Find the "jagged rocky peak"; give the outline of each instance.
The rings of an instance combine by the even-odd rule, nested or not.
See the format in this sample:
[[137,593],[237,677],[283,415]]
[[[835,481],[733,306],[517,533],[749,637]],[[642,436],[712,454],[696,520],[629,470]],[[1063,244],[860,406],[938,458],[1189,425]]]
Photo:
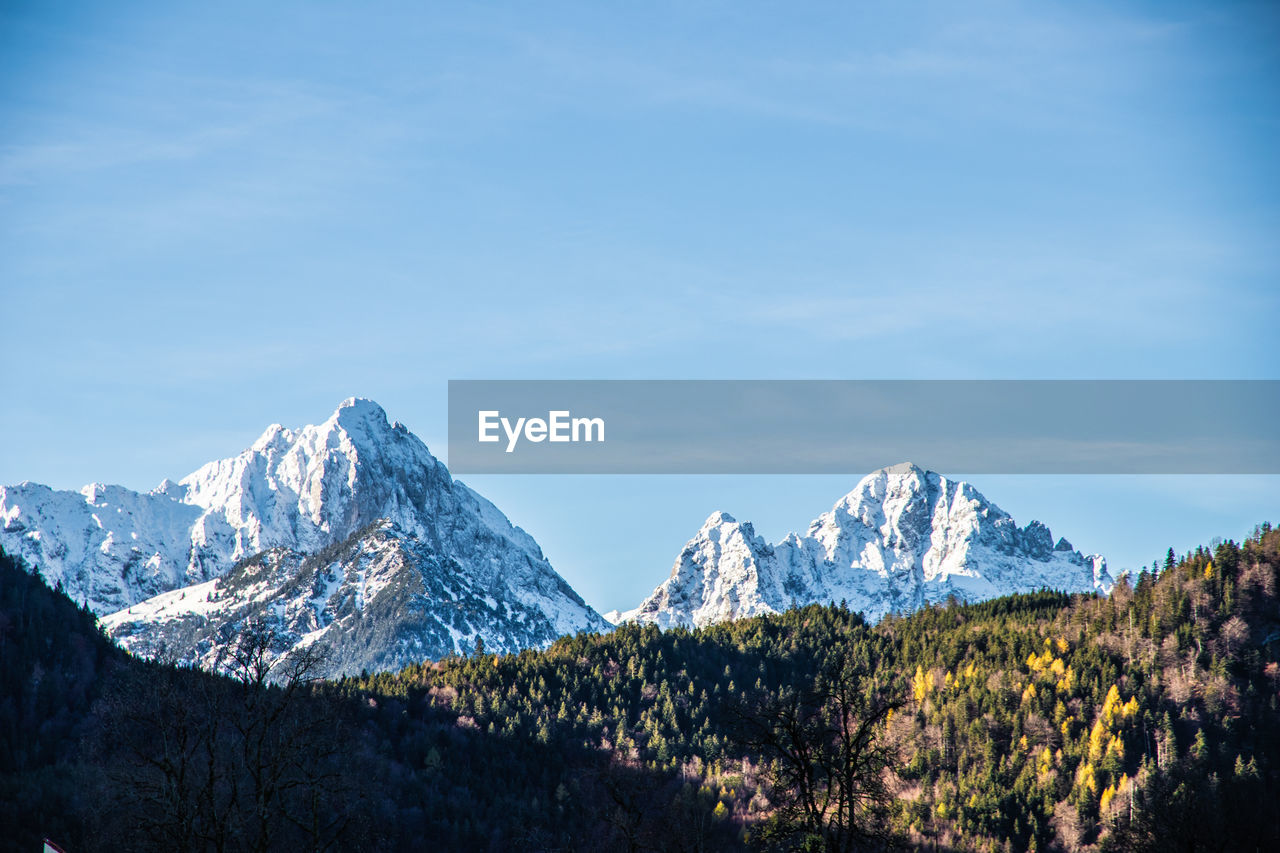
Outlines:
[[737,547],[752,547],[761,540],[756,536],[753,525],[749,522],[738,522],[734,517],[723,511],[716,511],[709,516],[693,539],[686,546],[686,551],[693,547],[708,547],[719,550]]
[[753,528],[722,513],[714,514],[682,551],[669,578],[635,610],[613,614],[614,621],[637,620],[666,625],[704,625],[724,619],[782,610],[794,604],[845,600],[874,620],[892,612],[907,612],[952,596],[969,601],[1044,588],[1109,592],[1111,581],[1101,556],[1085,557],[1061,539],[1056,547],[1048,528],[1035,520],[1024,528],[970,485],[905,462],[873,472],[810,524],[805,535],[790,534],[772,547],[755,537]]

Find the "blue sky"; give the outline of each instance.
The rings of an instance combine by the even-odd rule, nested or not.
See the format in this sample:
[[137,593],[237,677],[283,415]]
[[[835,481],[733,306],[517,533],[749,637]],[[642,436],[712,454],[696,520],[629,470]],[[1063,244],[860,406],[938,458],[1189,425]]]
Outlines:
[[[371,396],[443,454],[448,378],[1277,378],[1280,293],[1280,9],[1268,3],[505,4],[471,8],[417,4],[11,4],[0,5],[0,297],[5,323],[0,483],[31,479],[70,489],[93,479],[143,488],[244,448],[268,423],[316,423],[348,395]],[[471,482],[537,537],[561,572],[600,609],[632,605],[664,576],[677,550],[713,509],[726,509],[775,538],[828,508],[857,477],[803,478],[474,477]],[[1280,516],[1280,478],[973,478],[978,487],[1024,522],[1037,516],[1080,546],[1127,566]]]

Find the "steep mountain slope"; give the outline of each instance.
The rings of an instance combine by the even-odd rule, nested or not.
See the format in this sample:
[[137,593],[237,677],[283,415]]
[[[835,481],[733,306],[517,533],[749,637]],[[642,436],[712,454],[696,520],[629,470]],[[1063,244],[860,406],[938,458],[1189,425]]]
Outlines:
[[1055,544],[1048,528],[1036,521],[1020,529],[1011,517],[970,486],[906,463],[876,471],[812,523],[804,536],[792,534],[773,547],[757,536],[751,524],[739,522],[723,512],[713,514],[677,558],[670,577],[634,611],[608,614],[611,621],[646,621],[662,626],[703,626],[728,619],[781,611],[795,604],[844,600],[874,621],[889,613],[906,613],[953,596],[965,603],[1044,588],[1072,591],[1110,590],[1112,581],[1101,556],[1085,557],[1062,538]]
[[490,648],[510,650],[544,644],[560,634],[608,626],[554,571],[535,542],[489,502],[453,478],[423,443],[370,400],[348,399],[323,424],[292,430],[274,424],[248,449],[234,458],[211,462],[175,484],[167,481],[147,495],[94,484],[75,494],[32,484],[0,489],[0,545],[40,568],[45,579],[101,614],[119,612],[104,621],[126,647],[153,653],[162,645],[182,659],[211,661],[220,645],[246,619],[263,619],[279,630],[285,643],[325,641],[344,671],[467,650],[481,637]]
[[313,647],[324,652],[321,674],[331,675],[398,669],[410,664],[472,650],[479,639],[488,650],[506,652],[545,646],[564,633],[609,627],[598,618],[587,619],[573,591],[557,575],[532,573],[517,587],[496,578],[485,584],[454,557],[443,555],[429,542],[405,533],[393,523],[384,519],[315,554],[277,547],[242,562],[221,578],[162,594],[103,618],[101,625],[128,650],[150,657],[171,655],[216,670],[240,626],[253,622],[275,632],[275,653],[286,654],[296,648]]

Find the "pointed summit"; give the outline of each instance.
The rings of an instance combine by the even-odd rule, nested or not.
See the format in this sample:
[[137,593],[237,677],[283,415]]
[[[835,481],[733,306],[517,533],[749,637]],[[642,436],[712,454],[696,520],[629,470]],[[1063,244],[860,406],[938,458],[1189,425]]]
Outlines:
[[329,418],[327,423],[335,423],[348,430],[363,429],[374,431],[390,431],[391,429],[385,410],[376,402],[367,398],[351,397],[344,400]]
[[879,469],[867,476],[874,477],[880,475],[905,479],[916,479],[922,481],[929,476],[930,472],[910,461],[906,461]]
[[857,505],[867,501],[878,502],[894,496],[901,498],[905,498],[928,491],[931,482],[940,479],[938,475],[927,471],[912,463],[901,463],[896,465],[885,467],[872,472],[861,479],[854,488],[837,502],[836,507]]
[[369,398],[353,396],[342,400],[335,411],[335,416],[347,410],[351,410],[363,415],[371,415],[386,420],[385,410],[375,401]]
[[716,511],[711,514],[703,524],[701,529],[705,530],[727,524],[736,524],[736,519],[725,511]]
[[272,446],[289,443],[292,439],[292,432],[279,423],[269,425],[250,448],[252,451],[261,452]]
[[739,522],[727,513],[718,511],[711,514],[697,534],[686,544],[677,558],[668,579],[637,609],[623,613],[613,612],[607,617],[614,623],[633,620],[653,622],[664,628],[680,625],[699,626],[737,616],[747,616],[771,611],[752,603],[761,600],[762,585],[772,582],[761,569],[773,558],[773,549],[756,534],[751,522]]

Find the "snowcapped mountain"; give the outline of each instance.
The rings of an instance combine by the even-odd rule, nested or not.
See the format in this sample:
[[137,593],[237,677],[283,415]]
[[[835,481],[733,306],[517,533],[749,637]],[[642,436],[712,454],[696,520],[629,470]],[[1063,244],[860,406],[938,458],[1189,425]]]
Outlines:
[[612,622],[646,621],[662,626],[701,626],[734,618],[781,611],[795,604],[843,600],[874,622],[888,613],[906,613],[953,596],[965,602],[1042,589],[1109,592],[1113,583],[1102,556],[1085,557],[1062,538],[1055,543],[1048,528],[1035,521],[1020,529],[1011,517],[971,486],[904,463],[869,474],[830,510],[813,521],[805,535],[789,534],[780,544],[768,545],[749,524],[715,512],[678,555],[670,576],[637,609],[607,615]]
[[76,494],[29,483],[0,489],[0,545],[38,567],[50,586],[60,582],[71,597],[108,616],[102,621],[125,646],[146,653],[161,647],[183,659],[207,660],[245,618],[263,618],[277,628],[286,642],[330,645],[344,673],[470,650],[478,637],[494,652],[545,644],[561,634],[609,627],[553,570],[534,540],[485,499],[454,479],[421,441],[369,399],[346,400],[325,423],[293,430],[274,424],[243,454],[207,464],[177,483],[166,481],[147,494],[94,483]]

